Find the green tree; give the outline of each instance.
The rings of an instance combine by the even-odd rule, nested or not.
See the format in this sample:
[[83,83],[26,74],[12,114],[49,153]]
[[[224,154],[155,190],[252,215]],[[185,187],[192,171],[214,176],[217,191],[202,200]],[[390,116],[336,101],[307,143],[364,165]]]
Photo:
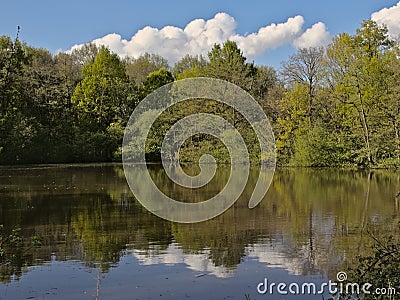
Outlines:
[[236,43],[232,41],[227,41],[222,46],[217,44],[208,52],[209,62],[205,68],[204,72],[206,76],[225,80],[237,85],[247,91],[251,90],[253,82],[253,75],[255,74],[256,70],[253,64],[246,62],[246,57],[244,57],[242,52],[238,47]]
[[72,101],[76,106],[82,126],[93,132],[100,131],[105,131],[108,126],[112,123],[128,117],[135,103],[129,97],[131,85],[125,71],[125,67],[116,54],[111,53],[109,49],[101,47],[94,61],[85,64],[82,71],[83,75],[83,79],[77,86],[72,97]]
[[202,76],[204,72],[204,68],[206,67],[207,63],[206,59],[201,55],[192,56],[188,54],[182,58],[176,63],[175,64],[172,70],[173,75],[179,80],[180,79],[195,77],[199,77]]
[[65,161],[71,159],[69,148],[73,130],[70,129],[73,123],[73,115],[70,108],[70,97],[74,82],[69,74],[63,74],[52,55],[46,49],[37,49],[21,44],[16,40],[13,46],[14,57],[19,52],[18,67],[9,65],[16,59],[11,57],[8,63],[9,70],[5,72],[4,85],[2,107],[2,123],[0,127],[2,146],[3,150],[0,156],[0,161],[9,163],[50,162]]
[[89,63],[93,63],[98,53],[99,53],[100,47],[93,43],[87,43],[82,46],[82,47],[72,50],[70,55],[76,63],[82,67],[86,64]]
[[165,85],[174,81],[174,77],[173,77],[172,73],[165,69],[162,68],[158,70],[150,73],[146,78],[143,83],[141,87],[141,93],[143,98],[147,95],[159,88]]
[[332,90],[332,95],[336,100],[334,104],[336,108],[335,115],[338,120],[339,126],[346,129],[353,137],[353,146],[348,155],[352,156],[357,165],[370,166],[378,164],[390,155],[384,148],[386,131],[389,129],[384,118],[384,109],[387,105],[387,93],[392,71],[390,67],[390,50],[393,43],[389,40],[387,28],[372,21],[364,21],[361,29],[358,29],[355,35],[342,34],[336,37],[327,50],[328,73],[327,78]]
[[76,152],[80,152],[80,160],[105,160],[118,159],[120,156],[121,145],[123,134],[123,129],[138,100],[136,91],[134,85],[130,82],[125,70],[125,66],[116,54],[111,53],[109,49],[101,47],[93,62],[89,62],[83,66],[82,72],[83,76],[82,80],[76,87],[71,100],[74,105],[78,115],[79,125],[79,136],[76,140],[75,146]]
[[251,88],[249,92],[258,102],[262,107],[264,111],[268,117],[271,121],[275,122],[279,116],[279,104],[277,100],[283,97],[281,84],[278,81],[277,74],[274,68],[262,65],[255,67],[255,73],[253,76],[253,82]]
[[389,85],[387,101],[384,107],[385,112],[385,116],[391,126],[392,130],[389,130],[389,135],[395,138],[393,144],[395,148],[393,158],[396,162],[395,163],[396,166],[400,166],[400,87],[398,83],[400,76],[400,44],[396,43],[391,54],[390,66],[392,71],[392,75],[389,79]]
[[168,61],[160,55],[154,54],[145,53],[137,58],[127,58],[125,62],[126,66],[126,72],[132,82],[133,81],[139,87],[145,80],[149,74],[162,68],[168,70],[169,68]]
[[27,47],[26,51],[28,59],[24,67],[23,81],[22,85],[24,93],[23,100],[27,108],[23,113],[30,121],[29,128],[31,128],[32,134],[30,146],[24,154],[25,161],[38,162],[52,162],[67,161],[71,159],[70,145],[73,138],[73,130],[74,116],[72,112],[70,100],[74,83],[72,83],[68,74],[61,74],[60,66],[53,57],[50,52],[44,49],[38,49]]
[[299,49],[294,55],[290,56],[289,61],[282,63],[282,74],[286,82],[290,84],[298,83],[307,85],[308,90],[308,103],[307,114],[312,121],[314,105],[313,101],[316,95],[316,93],[318,82],[321,78],[324,50],[321,46],[320,48],[307,48]]
[[17,38],[13,41],[10,37],[2,36],[0,38],[0,137],[0,161],[14,161],[18,158],[17,145],[24,142],[25,138],[24,135],[29,133],[20,129],[24,123],[28,124],[29,122],[24,116],[22,112],[23,107],[22,96],[22,90],[21,85],[22,81],[23,65],[26,59],[26,56],[23,48],[24,46]]
[[290,162],[290,158],[294,156],[295,152],[295,142],[297,138],[304,135],[310,127],[310,120],[308,116],[308,105],[309,101],[308,94],[308,88],[306,84],[296,83],[293,89],[285,93],[280,103],[280,107],[285,113],[283,117],[278,118],[279,130],[277,137],[276,145],[279,156],[279,162],[283,164],[287,164]]
[[63,89],[68,96],[68,101],[70,102],[72,96],[75,88],[78,83],[82,80],[82,66],[80,62],[75,55],[69,54],[61,52],[53,57],[54,61],[54,66],[57,73],[63,80]]

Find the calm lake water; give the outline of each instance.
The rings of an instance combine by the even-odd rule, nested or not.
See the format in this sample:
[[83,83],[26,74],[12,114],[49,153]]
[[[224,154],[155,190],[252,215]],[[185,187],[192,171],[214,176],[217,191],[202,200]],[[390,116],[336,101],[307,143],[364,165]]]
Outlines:
[[[399,199],[395,196],[400,190],[400,173],[378,170],[369,172],[331,169],[277,169],[270,188],[264,200],[253,210],[247,207],[251,189],[257,178],[257,169],[252,170],[247,188],[234,206],[218,217],[205,222],[194,224],[181,224],[165,221],[153,215],[143,208],[133,196],[126,182],[122,165],[74,165],[11,167],[0,167],[0,224],[4,224],[3,233],[19,226],[26,245],[14,253],[14,259],[0,266],[0,299],[245,299],[247,294],[252,299],[322,299],[322,295],[259,295],[256,286],[267,278],[269,282],[301,283],[310,282],[317,284],[336,279],[336,272],[348,270],[356,255],[368,252],[372,243],[369,231],[379,234],[397,233],[400,214]],[[155,182],[165,193],[189,199],[198,199],[195,191],[176,188],[166,177],[161,166],[153,165],[150,171]],[[218,192],[230,173],[221,167],[209,187],[199,194],[209,196]],[[41,245],[32,247],[30,241],[32,236],[40,237]]]

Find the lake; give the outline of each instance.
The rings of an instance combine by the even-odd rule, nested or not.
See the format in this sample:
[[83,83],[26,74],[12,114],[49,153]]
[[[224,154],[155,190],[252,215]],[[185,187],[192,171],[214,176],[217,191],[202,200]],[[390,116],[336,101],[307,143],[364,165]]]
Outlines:
[[[0,299],[268,299],[283,299],[276,291],[272,294],[261,294],[256,290],[260,283],[270,282],[299,283],[311,282],[317,285],[335,279],[338,272],[346,272],[358,254],[368,253],[373,242],[372,235],[398,234],[400,217],[399,199],[395,196],[400,190],[400,174],[394,171],[376,170],[305,169],[277,168],[268,193],[261,203],[253,209],[248,208],[249,195],[257,176],[257,168],[251,170],[248,185],[239,200],[223,214],[204,223],[182,224],[163,220],[144,209],[131,193],[121,164],[89,164],[85,165],[60,165],[0,167],[0,224],[4,225],[3,234],[21,227],[19,234],[25,239],[18,248],[8,249],[11,259],[0,266]],[[161,166],[152,164],[149,169],[153,179],[165,193],[188,199],[198,199],[215,194],[225,184],[228,170],[220,168],[211,184],[198,196],[195,191],[176,187],[168,180]],[[285,299],[322,299],[322,295],[286,295]],[[32,245],[31,237],[36,237],[40,244]]]

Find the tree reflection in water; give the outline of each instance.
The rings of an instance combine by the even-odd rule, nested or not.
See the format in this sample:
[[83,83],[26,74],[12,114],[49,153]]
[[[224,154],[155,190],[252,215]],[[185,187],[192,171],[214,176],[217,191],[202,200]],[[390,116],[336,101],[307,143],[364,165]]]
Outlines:
[[[247,204],[258,175],[257,168],[253,169],[247,187],[238,201],[224,214],[205,222],[194,224],[181,224],[164,221],[145,210],[134,198],[126,183],[122,165],[74,165],[74,166],[2,168],[0,178],[0,221],[6,231],[20,226],[26,248],[16,253],[13,263],[1,264],[1,282],[7,282],[14,278],[18,278],[32,266],[54,259],[62,261],[77,260],[82,261],[89,267],[101,266],[101,272],[108,272],[111,267],[117,265],[123,255],[133,255],[142,265],[183,263],[190,269],[213,274],[220,277],[234,276],[236,267],[245,259],[253,259],[270,267],[282,267],[297,275],[324,274],[333,277],[339,268],[351,264],[355,256],[368,250],[372,240],[365,234],[366,228],[372,228],[379,233],[396,232],[400,216],[395,196],[400,189],[400,174],[393,172],[378,170],[369,172],[331,169],[276,169],[273,181],[265,199],[254,209],[248,209]],[[229,173],[226,168],[219,168],[213,181],[202,190],[196,191],[176,187],[168,180],[160,166],[154,165],[150,167],[151,176],[165,193],[194,201],[201,201],[219,191],[226,182]],[[29,247],[28,242],[33,234],[41,238],[41,247]]]

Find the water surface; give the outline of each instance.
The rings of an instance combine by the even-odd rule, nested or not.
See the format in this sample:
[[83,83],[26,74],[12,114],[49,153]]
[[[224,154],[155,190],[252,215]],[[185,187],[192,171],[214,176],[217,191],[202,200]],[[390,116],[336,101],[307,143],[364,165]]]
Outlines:
[[[257,284],[265,279],[275,282],[312,282],[319,283],[335,278],[337,271],[346,271],[356,255],[368,252],[373,241],[368,234],[397,234],[400,217],[399,199],[395,197],[400,189],[400,175],[394,172],[380,170],[370,171],[355,171],[332,169],[277,169],[266,197],[256,208],[250,210],[247,206],[253,184],[257,178],[257,169],[252,170],[248,186],[238,201],[222,215],[206,222],[194,224],[180,224],[162,220],[145,210],[133,196],[126,182],[122,166],[117,164],[99,165],[74,165],[7,167],[0,167],[0,224],[4,224],[3,233],[19,227],[26,246],[16,251],[13,260],[0,266],[0,299],[245,299],[246,293],[253,299],[283,299],[280,295],[261,295],[257,293]],[[152,177],[160,188],[169,195],[191,201],[200,201],[217,193],[226,181],[229,172],[223,168],[218,171],[212,183],[199,193],[174,186],[160,166],[152,165],[150,169]],[[41,246],[31,246],[30,240],[33,235],[40,238]],[[309,299],[321,299],[320,295],[305,297]],[[293,296],[284,298],[301,299],[305,296]]]

